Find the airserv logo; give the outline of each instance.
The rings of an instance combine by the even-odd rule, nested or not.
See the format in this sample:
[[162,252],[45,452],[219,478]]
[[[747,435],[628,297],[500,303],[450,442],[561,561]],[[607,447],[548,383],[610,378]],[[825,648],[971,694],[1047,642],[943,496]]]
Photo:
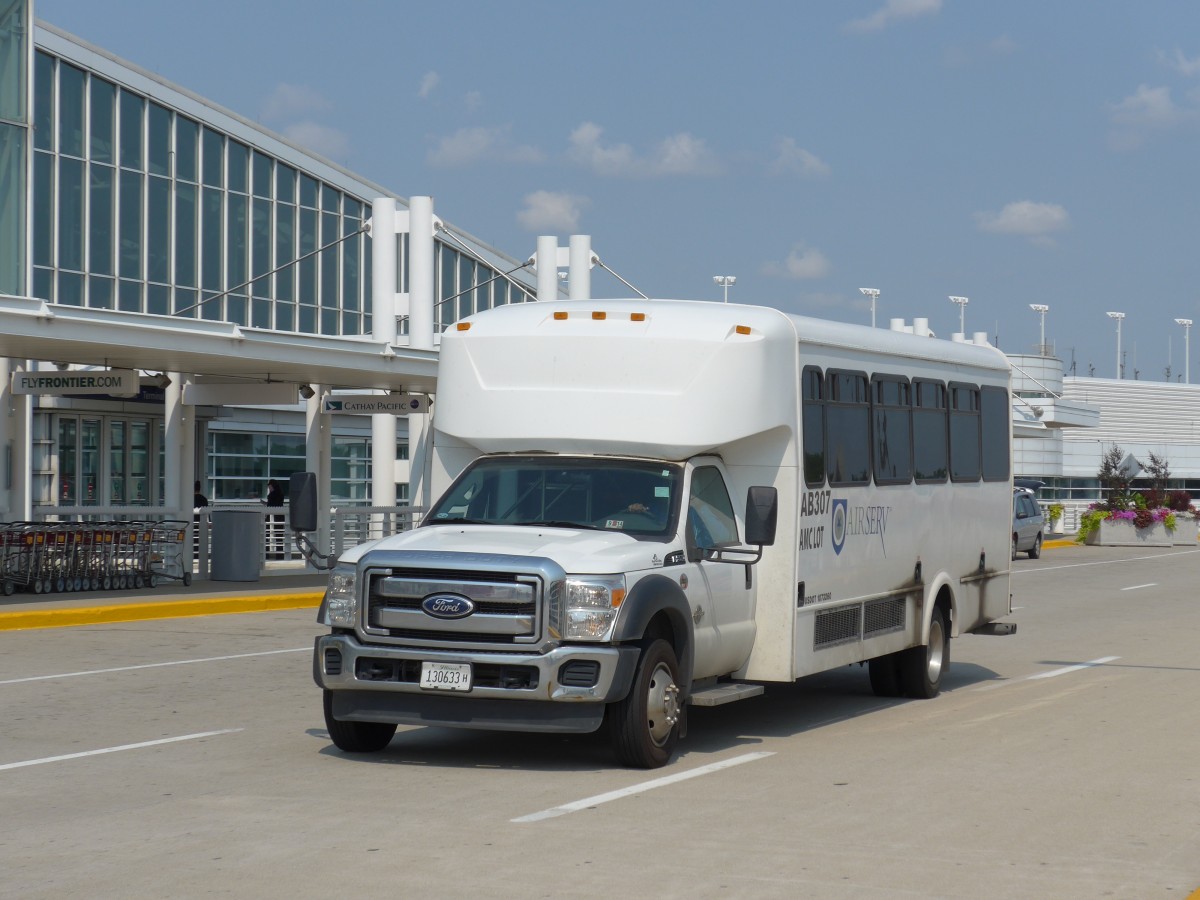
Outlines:
[[884,557],[887,556],[885,538],[891,506],[861,505],[850,506],[848,500],[835,498],[832,502],[832,516],[831,541],[835,554],[840,555],[848,540],[862,538],[878,538]]

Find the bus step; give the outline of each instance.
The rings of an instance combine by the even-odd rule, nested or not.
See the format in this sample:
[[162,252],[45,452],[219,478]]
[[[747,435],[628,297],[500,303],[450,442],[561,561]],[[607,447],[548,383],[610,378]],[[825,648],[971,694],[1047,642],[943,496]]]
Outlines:
[[737,683],[722,683],[693,692],[689,698],[690,705],[712,707],[734,702],[763,694],[765,688],[760,684]]

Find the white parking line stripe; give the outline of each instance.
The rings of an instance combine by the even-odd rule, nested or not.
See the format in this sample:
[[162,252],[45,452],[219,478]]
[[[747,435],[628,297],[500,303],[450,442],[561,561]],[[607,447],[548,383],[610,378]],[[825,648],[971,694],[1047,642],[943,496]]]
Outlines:
[[1008,685],[1020,683],[1027,681],[1044,679],[1058,676],[1102,665],[1120,659],[1120,656],[1109,656],[1082,663],[1018,678],[988,682],[974,687],[969,690],[980,691],[993,690]]
[[771,756],[774,752],[754,752],[700,767],[696,769],[670,775],[618,790],[576,801],[510,820],[514,823],[526,823],[539,821],[563,815],[660,787],[708,774],[723,769]]
[[1027,680],[1036,680],[1059,676],[1108,663],[1121,658],[1116,656],[1109,656],[1087,662],[1029,676]]
[[1127,587],[1120,589],[1123,591],[1129,591],[1151,587],[1157,586],[1157,583],[1146,583]]
[[104,669],[25,677],[0,681],[0,685],[5,685],[29,682],[140,670],[145,669],[183,665],[197,663],[213,662],[290,653],[309,652],[313,649],[306,647],[266,651],[206,658],[189,659]]
[[69,760],[123,751],[143,748],[208,737],[239,732],[244,729],[236,728],[199,733],[94,750],[5,764],[0,764],[0,770],[5,770]]

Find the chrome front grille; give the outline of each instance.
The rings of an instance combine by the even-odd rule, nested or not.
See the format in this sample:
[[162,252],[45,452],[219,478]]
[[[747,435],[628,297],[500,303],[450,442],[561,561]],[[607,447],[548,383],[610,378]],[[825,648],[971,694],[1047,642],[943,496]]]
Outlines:
[[[373,637],[426,646],[497,645],[520,645],[536,642],[543,631],[540,611],[541,581],[533,574],[512,572],[424,570],[394,567],[368,571],[364,633]],[[446,618],[430,615],[422,605],[426,598],[443,595],[469,600],[473,611],[458,618]]]

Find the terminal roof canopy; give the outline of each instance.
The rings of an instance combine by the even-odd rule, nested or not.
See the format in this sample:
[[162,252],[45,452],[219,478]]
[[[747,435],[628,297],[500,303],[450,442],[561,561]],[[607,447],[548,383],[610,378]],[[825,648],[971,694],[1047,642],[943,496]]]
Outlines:
[[234,380],[320,384],[335,388],[376,389],[429,393],[436,389],[437,353],[433,350],[415,350],[363,337],[334,337],[270,331],[239,326],[230,323],[66,306],[31,298],[0,296],[0,357],[18,360],[31,359],[91,366],[229,377]]

